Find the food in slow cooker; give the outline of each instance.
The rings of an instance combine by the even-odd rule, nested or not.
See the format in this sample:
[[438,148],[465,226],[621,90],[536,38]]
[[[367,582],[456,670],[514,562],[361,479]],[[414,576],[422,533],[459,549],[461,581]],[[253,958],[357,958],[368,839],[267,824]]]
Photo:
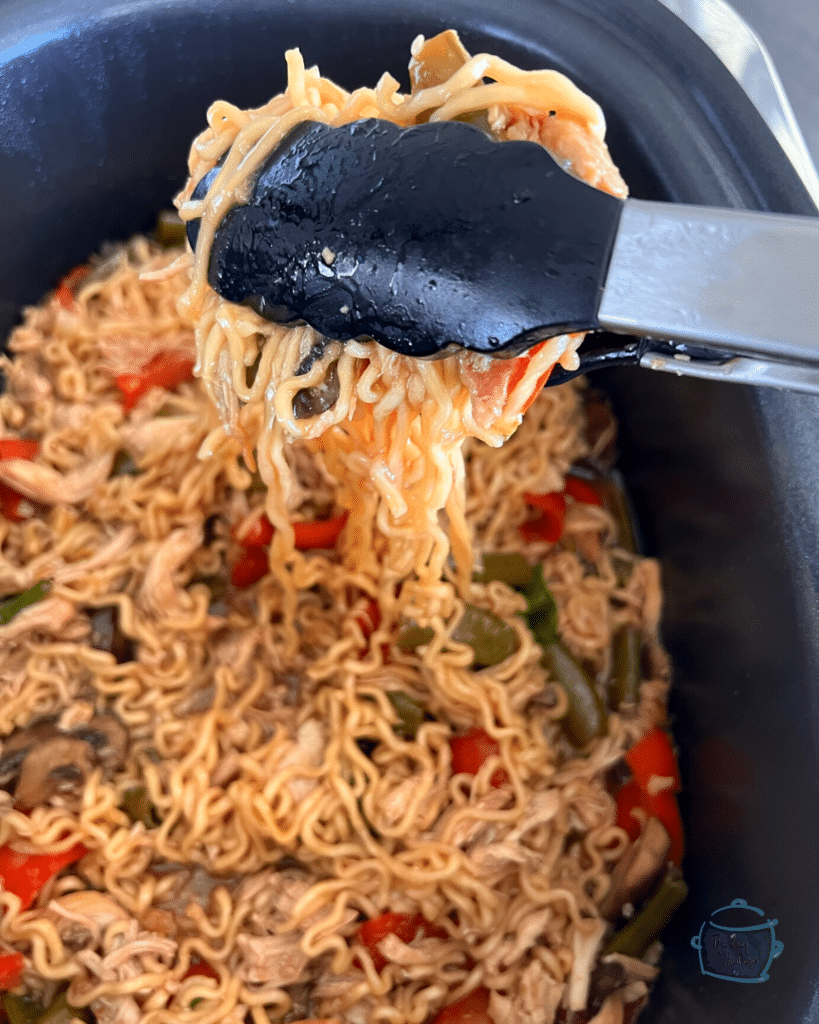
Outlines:
[[[141,238],[108,251],[65,279],[12,335],[0,407],[0,649],[2,681],[0,772],[0,981],[9,1020],[336,1022],[545,1022],[630,1019],[643,1003],[657,969],[657,934],[686,891],[679,872],[683,840],[676,797],[681,782],[667,728],[668,664],[658,639],[661,596],[657,565],[636,553],[626,503],[610,464],[616,428],[604,401],[580,383],[544,391],[538,385],[556,358],[571,360],[577,338],[503,364],[480,356],[416,364],[362,341],[339,348],[303,328],[274,328],[248,309],[226,309],[206,287],[190,253]],[[289,90],[256,113],[216,103],[192,154],[192,183],[227,150],[289,116],[467,116],[502,136],[535,135],[594,183],[622,188],[605,150],[599,108],[553,72],[523,73],[492,57],[468,57],[452,33],[414,45],[411,94],[403,98],[387,75],[376,89],[347,94],[288,54]]]

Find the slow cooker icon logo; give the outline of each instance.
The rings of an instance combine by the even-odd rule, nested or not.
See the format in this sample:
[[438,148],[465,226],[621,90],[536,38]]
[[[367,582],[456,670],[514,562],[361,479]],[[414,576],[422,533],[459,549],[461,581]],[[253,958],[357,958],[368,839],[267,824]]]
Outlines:
[[773,960],[781,954],[784,948],[783,942],[776,939],[774,929],[778,920],[754,921],[750,914],[766,917],[764,912],[741,899],[734,899],[731,904],[714,911],[702,925],[698,934],[691,937],[691,945],[698,950],[700,967],[702,974],[727,980],[745,983],[756,983],[768,980],[768,971]]

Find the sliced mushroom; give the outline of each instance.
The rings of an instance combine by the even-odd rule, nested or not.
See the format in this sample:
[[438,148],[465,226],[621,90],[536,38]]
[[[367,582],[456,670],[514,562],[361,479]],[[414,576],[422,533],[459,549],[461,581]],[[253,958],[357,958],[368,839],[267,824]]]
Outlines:
[[29,809],[47,801],[57,793],[73,793],[78,791],[84,780],[93,769],[92,750],[85,741],[67,736],[56,736],[32,749],[23,762],[14,795],[17,805],[25,809]]
[[91,747],[99,763],[106,772],[116,771],[124,762],[128,744],[128,734],[122,723],[114,716],[110,714],[95,715],[87,724],[74,728],[69,735],[83,740]]
[[291,1006],[281,1019],[282,1024],[288,1024],[302,1022],[314,1017],[314,1009],[312,996],[313,984],[309,982],[298,982],[287,987],[291,1000]]
[[112,713],[101,713],[72,729],[59,729],[57,716],[40,719],[14,733],[4,742],[0,766],[0,786],[11,789],[18,807],[28,809],[46,802],[56,795],[78,796],[87,777],[98,766],[108,775],[122,766],[127,752],[128,736],[125,727]]
[[89,643],[93,648],[111,653],[119,664],[134,660],[135,651],[133,641],[122,630],[119,624],[119,610],[115,605],[89,610],[91,626],[91,636]]
[[600,1009],[605,999],[615,991],[625,986],[627,982],[627,972],[623,964],[616,961],[603,961],[597,963],[592,972],[589,996],[589,1008],[595,1012]]
[[333,361],[328,367],[324,380],[319,384],[312,387],[300,389],[293,398],[293,414],[296,419],[306,419],[314,417],[333,407],[339,396],[340,390],[340,384],[337,367],[337,361]]
[[603,917],[613,919],[619,914],[626,902],[636,903],[649,884],[664,866],[670,843],[670,839],[667,831],[657,818],[648,818],[641,836],[628,848],[612,873],[610,888],[600,907],[600,912]]
[[55,715],[35,720],[27,727],[14,732],[3,743],[2,756],[0,756],[0,786],[6,786],[18,776],[24,760],[33,746],[44,742],[60,734]]

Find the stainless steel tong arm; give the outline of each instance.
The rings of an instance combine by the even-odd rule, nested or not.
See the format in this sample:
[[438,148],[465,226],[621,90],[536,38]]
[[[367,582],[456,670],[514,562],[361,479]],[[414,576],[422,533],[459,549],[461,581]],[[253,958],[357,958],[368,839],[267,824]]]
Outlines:
[[713,362],[646,350],[640,361],[643,366],[683,374],[777,386],[819,393],[819,218],[787,216],[739,210],[628,200],[623,209],[598,314],[600,326],[611,331],[697,345],[727,356],[722,362]]

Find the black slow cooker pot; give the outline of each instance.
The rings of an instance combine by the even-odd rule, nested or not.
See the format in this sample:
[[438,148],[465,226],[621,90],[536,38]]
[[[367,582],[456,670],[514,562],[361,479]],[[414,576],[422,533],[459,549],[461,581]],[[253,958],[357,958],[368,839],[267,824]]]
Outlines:
[[[241,106],[258,105],[284,86],[283,50],[298,45],[307,60],[347,87],[374,82],[386,68],[403,82],[413,36],[456,27],[470,51],[490,50],[527,68],[554,67],[565,72],[604,106],[613,156],[637,197],[808,214],[816,212],[790,163],[727,70],[697,37],[655,0],[191,0],[6,0],[0,9],[0,328],[5,335],[23,304],[35,301],[103,241],[149,229],[184,179],[187,148],[213,98],[224,97]],[[682,751],[690,897],[666,934],[667,955],[645,1022],[795,1024],[819,1019],[819,780],[817,698],[819,651],[819,402],[813,398],[672,377],[638,369],[597,378],[611,395],[621,422],[622,466],[634,497],[647,549],[662,561],[667,594],[664,634],[675,664],[674,730]],[[755,985],[708,970],[691,940],[713,932],[713,913],[742,899],[775,924],[780,953]]]

